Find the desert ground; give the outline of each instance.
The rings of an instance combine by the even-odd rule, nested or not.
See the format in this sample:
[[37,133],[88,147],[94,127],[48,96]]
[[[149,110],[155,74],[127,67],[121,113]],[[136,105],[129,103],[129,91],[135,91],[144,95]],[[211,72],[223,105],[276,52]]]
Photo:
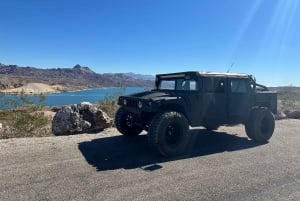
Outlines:
[[163,158],[152,153],[148,148],[146,134],[130,138],[120,135],[113,127],[97,134],[86,134],[55,137],[10,139],[0,140],[0,196],[2,201],[35,200],[150,200],[217,200],[230,201],[234,200],[253,201],[257,200],[268,201],[281,200],[296,201],[300,200],[300,150],[299,146],[300,138],[300,120],[282,120],[276,122],[276,128],[274,134],[269,143],[262,144],[253,142],[246,137],[243,126],[227,127],[222,127],[216,132],[208,131],[202,128],[194,128],[190,133],[192,137],[188,152],[181,157],[169,158]]

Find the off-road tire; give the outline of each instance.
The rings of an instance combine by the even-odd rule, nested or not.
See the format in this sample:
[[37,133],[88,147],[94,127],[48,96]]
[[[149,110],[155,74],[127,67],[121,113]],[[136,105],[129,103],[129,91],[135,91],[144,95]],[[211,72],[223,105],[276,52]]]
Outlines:
[[143,128],[135,124],[134,123],[136,117],[135,114],[129,112],[125,110],[121,107],[122,108],[119,108],[115,116],[115,124],[118,131],[122,134],[128,136],[135,136],[141,133],[143,129]]
[[273,115],[268,109],[264,108],[255,108],[257,109],[253,109],[250,115],[250,117],[248,121],[245,125],[245,130],[248,137],[253,140],[259,142],[266,142],[272,137],[275,127],[275,120]]
[[189,138],[189,127],[188,122],[184,115],[178,112],[172,111],[167,112],[159,113],[154,116],[151,122],[149,127],[148,138],[149,144],[152,149],[158,153],[166,157],[174,156],[182,154],[185,150],[188,144]]

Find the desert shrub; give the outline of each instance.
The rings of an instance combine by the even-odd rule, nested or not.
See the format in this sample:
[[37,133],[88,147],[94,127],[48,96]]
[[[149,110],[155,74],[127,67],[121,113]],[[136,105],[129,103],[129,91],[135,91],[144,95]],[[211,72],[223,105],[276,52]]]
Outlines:
[[6,96],[2,94],[0,97],[2,111],[1,109],[0,114],[0,123],[2,124],[2,128],[0,131],[0,138],[28,137],[37,136],[44,136],[51,135],[50,128],[49,129],[50,118],[45,116],[42,111],[45,99],[46,98],[42,95],[35,96],[33,100],[23,92],[18,95],[14,95]]
[[97,106],[101,109],[106,113],[107,113],[109,117],[114,118],[117,110],[118,110],[119,106],[117,103],[118,103],[118,97],[122,94],[122,90],[125,90],[123,89],[119,89],[121,90],[113,94],[109,95],[107,94],[104,98],[103,100],[98,101]]
[[289,110],[289,111],[300,110],[300,97],[299,93],[298,93],[291,91],[282,91],[284,92],[279,92],[279,94],[278,98],[280,101],[280,107],[282,111]]

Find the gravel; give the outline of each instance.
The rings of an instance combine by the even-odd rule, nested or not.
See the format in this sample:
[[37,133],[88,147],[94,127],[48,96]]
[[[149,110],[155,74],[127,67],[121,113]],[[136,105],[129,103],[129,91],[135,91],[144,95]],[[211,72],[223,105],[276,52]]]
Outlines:
[[269,143],[263,144],[254,143],[246,137],[243,126],[227,127],[222,127],[216,132],[211,132],[201,128],[191,130],[192,139],[187,154],[181,157],[165,158],[155,155],[147,149],[147,136],[143,134],[137,137],[131,138],[121,136],[115,129],[111,128],[97,134],[88,134],[54,137],[9,139],[0,141],[0,200],[4,201],[31,200],[131,200],[230,200],[241,200],[245,201],[258,200],[300,200],[300,120],[282,120],[276,122],[276,130]]

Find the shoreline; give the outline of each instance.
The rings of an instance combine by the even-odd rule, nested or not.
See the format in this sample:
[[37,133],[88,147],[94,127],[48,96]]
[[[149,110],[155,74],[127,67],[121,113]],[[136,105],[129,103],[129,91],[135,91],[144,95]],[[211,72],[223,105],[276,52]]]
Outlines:
[[57,94],[66,92],[68,91],[62,91],[46,92],[22,92],[23,91],[19,92],[21,91],[17,92],[12,92],[0,91],[0,94],[3,95],[20,95],[22,94],[27,95],[31,95],[35,96],[38,95],[42,95]]
[[[94,89],[98,89],[96,88],[92,88],[74,89],[68,89],[60,90],[42,91],[34,90],[27,92],[29,91],[20,90],[16,90],[18,88],[13,88],[15,89],[8,89],[10,90],[14,90],[16,91],[8,91],[7,89],[5,90],[0,90],[0,94],[7,95],[22,95],[20,94],[29,95],[43,95],[56,94],[68,92],[76,92],[88,90]],[[101,88],[100,86],[99,89]]]
[[[8,101],[7,104],[11,104],[14,101],[19,101],[19,103],[22,103],[22,97],[29,100],[30,102],[38,104],[41,103],[45,106],[61,106],[66,105],[77,104],[81,102],[87,102],[94,103],[103,102],[110,99],[115,98],[120,95],[141,92],[144,88],[136,87],[128,87],[124,88],[116,87],[93,87],[91,88],[79,89],[67,91],[51,92],[45,93],[39,94],[41,93],[24,93],[24,94],[13,92],[15,93],[6,93],[0,92],[0,102]],[[0,104],[0,108],[8,108],[4,104],[3,107]],[[39,101],[42,96],[42,102]],[[12,101],[9,103],[10,99]]]
[[[103,89],[121,88],[136,88],[134,87],[117,87],[113,86],[111,87],[94,87],[90,88],[74,89],[65,90],[49,91],[43,91],[33,92],[19,91],[12,91],[14,92],[4,90],[0,90],[0,95],[22,95],[20,94],[29,95],[46,95],[57,94],[69,92],[76,92],[92,90]],[[16,87],[15,89],[17,89]]]

